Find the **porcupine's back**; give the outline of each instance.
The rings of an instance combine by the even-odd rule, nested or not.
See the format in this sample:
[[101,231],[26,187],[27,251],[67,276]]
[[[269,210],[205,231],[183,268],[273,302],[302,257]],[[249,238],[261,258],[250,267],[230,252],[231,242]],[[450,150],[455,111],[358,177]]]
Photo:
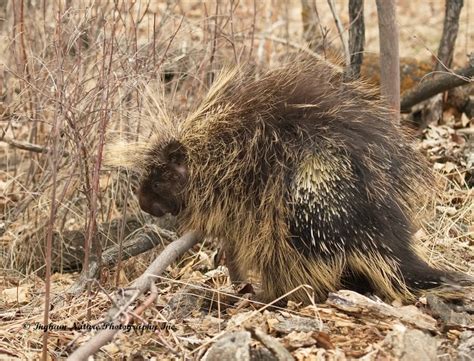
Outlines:
[[[273,267],[291,274],[292,281],[280,274],[275,283],[305,282],[309,273],[334,274],[334,282],[322,282],[320,294],[342,285],[346,264],[351,266],[351,274],[358,283],[358,273],[368,274],[379,286],[393,281],[394,285],[386,285],[381,294],[393,296],[407,291],[399,275],[393,271],[401,261],[416,263],[418,259],[414,253],[406,255],[407,260],[400,260],[400,252],[409,247],[412,230],[409,218],[413,196],[421,184],[429,179],[425,165],[413,152],[406,139],[390,120],[390,115],[375,95],[360,83],[343,83],[341,73],[326,63],[311,60],[287,65],[271,71],[258,80],[253,80],[237,71],[231,71],[222,76],[199,109],[184,122],[180,130],[180,140],[188,151],[190,174],[190,188],[183,217],[186,227],[203,229],[209,234],[235,243],[235,255],[244,270],[256,270],[264,273]],[[327,265],[325,269],[311,270],[305,259]],[[286,263],[296,263],[300,269],[291,268]],[[269,292],[279,294],[278,288]]]

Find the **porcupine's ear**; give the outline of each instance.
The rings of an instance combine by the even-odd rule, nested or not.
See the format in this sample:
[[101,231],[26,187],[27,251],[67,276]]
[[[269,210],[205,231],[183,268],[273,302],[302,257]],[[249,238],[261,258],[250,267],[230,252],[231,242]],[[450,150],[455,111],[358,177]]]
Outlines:
[[186,179],[188,175],[188,171],[186,161],[186,154],[185,147],[178,141],[174,140],[168,143],[164,149],[164,154],[166,158],[167,164],[181,176]]

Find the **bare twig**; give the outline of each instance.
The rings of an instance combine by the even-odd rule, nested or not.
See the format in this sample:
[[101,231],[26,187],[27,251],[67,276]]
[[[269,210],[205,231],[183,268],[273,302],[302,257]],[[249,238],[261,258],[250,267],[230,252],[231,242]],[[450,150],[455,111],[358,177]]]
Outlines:
[[262,34],[256,34],[255,37],[259,39],[268,40],[275,41],[273,42],[284,44],[303,52],[320,61],[324,62],[334,70],[342,73],[343,69],[337,65],[325,59],[324,57],[313,51],[307,46],[299,44],[295,42],[288,41],[285,39],[275,36],[268,35]]
[[97,259],[100,260],[100,243],[93,244],[92,240],[96,230],[97,224],[96,225],[98,202],[99,198],[98,195],[99,191],[100,171],[102,166],[103,150],[105,142],[105,135],[109,117],[108,110],[111,88],[108,83],[112,69],[112,62],[114,50],[116,20],[115,17],[112,26],[112,31],[111,35],[109,52],[107,55],[107,47],[106,38],[104,35],[103,44],[102,71],[102,80],[105,90],[102,95],[105,106],[100,119],[99,134],[99,138],[96,157],[92,175],[92,182],[90,192],[90,210],[87,231],[87,236],[84,243],[85,252],[83,272],[88,273],[89,260],[90,256],[91,246],[94,246]]
[[251,332],[253,336],[261,342],[268,349],[273,353],[277,360],[282,361],[293,361],[294,359],[289,351],[274,337],[267,334],[258,328],[256,327],[247,327],[247,330]]
[[209,63],[210,74],[209,83],[210,84],[212,83],[214,79],[214,75],[212,69],[215,56],[215,54],[217,46],[217,37],[218,25],[219,5],[219,0],[217,0],[216,3],[214,21],[214,32],[213,36],[212,47]]
[[[24,69],[23,69],[27,82],[30,83],[32,78],[31,75],[29,62],[28,57],[26,52],[25,31],[24,8],[24,1],[22,0],[20,2],[20,12],[19,17],[20,25],[20,39],[21,53],[23,65]],[[30,93],[30,96],[28,98],[29,102],[28,102],[30,110],[31,116],[33,119],[33,124],[29,138],[30,142],[37,142],[37,126],[38,124],[36,116],[34,114],[34,105],[35,99],[33,93]],[[29,93],[32,90],[28,89]]]
[[133,312],[133,316],[134,318],[138,318],[137,316],[141,315],[147,308],[153,304],[156,299],[158,295],[158,289],[155,283],[151,283],[150,286],[150,295],[146,298],[144,302],[139,305]]
[[156,69],[159,69],[165,60],[167,54],[172,43],[179,31],[182,25],[184,18],[184,16],[182,16],[180,21],[175,31],[170,38],[170,39],[165,50],[159,63]]
[[348,42],[347,35],[340,19],[339,15],[336,10],[334,0],[328,0],[328,3],[336,24],[336,26],[338,30],[339,36],[341,40],[342,46],[345,62],[346,67],[350,68],[351,62],[351,57],[350,55]]
[[255,28],[257,11],[256,0],[253,0],[253,16],[251,28],[251,45],[250,43],[249,57],[248,55],[249,61],[252,57],[252,55],[254,44]]
[[317,13],[316,4],[308,0],[301,0],[301,13],[303,29],[303,35],[304,39],[308,42],[310,48],[314,50],[317,44],[321,43],[322,37],[321,25],[318,18]]
[[[234,5],[234,1],[230,0],[230,5],[229,16],[231,35],[231,41],[230,41],[233,51],[235,63],[238,64],[239,62],[236,48],[235,43],[235,36],[234,27],[233,14],[235,10]],[[238,2],[237,5],[235,6],[238,6]]]
[[124,198],[123,214],[120,228],[118,238],[118,248],[117,264],[116,279],[115,281],[116,287],[119,287],[120,281],[120,275],[122,267],[123,247],[124,241],[124,237],[126,225],[126,221],[128,206],[128,200],[129,192],[128,192],[130,185],[130,174],[127,174],[126,191]]
[[[107,46],[107,37],[104,35],[102,48],[103,52],[101,62],[101,86],[105,88],[101,95],[105,106],[101,114],[99,122],[97,151],[95,161],[93,165],[91,187],[90,191],[89,216],[87,222],[87,234],[84,244],[85,253],[84,258],[84,265],[82,271],[82,276],[90,279],[92,276],[89,267],[89,262],[94,263],[99,263],[98,267],[101,267],[100,263],[102,250],[99,242],[92,242],[97,226],[98,203],[100,199],[99,194],[100,171],[102,166],[103,150],[105,142],[105,135],[107,126],[109,119],[109,103],[110,95],[112,91],[110,83],[114,50],[116,19],[114,14],[112,24],[112,28],[109,46]],[[105,23],[103,29],[104,34],[107,32]],[[90,282],[88,286],[90,296]],[[90,310],[87,318],[90,319]],[[93,251],[93,257],[90,256]]]

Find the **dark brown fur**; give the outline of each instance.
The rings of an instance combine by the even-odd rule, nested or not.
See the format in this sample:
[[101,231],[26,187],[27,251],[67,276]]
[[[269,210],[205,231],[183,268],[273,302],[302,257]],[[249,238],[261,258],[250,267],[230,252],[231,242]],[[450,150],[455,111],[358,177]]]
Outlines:
[[201,106],[177,127],[165,141],[152,141],[145,156],[147,168],[139,193],[140,204],[145,211],[160,217],[167,212],[178,214],[183,228],[199,230],[223,242],[234,278],[245,279],[250,271],[261,277],[264,298],[271,300],[290,292],[289,298],[308,302],[308,293],[300,285],[310,285],[317,299],[324,299],[328,292],[344,287],[362,291],[372,291],[389,298],[410,299],[417,290],[439,286],[451,277],[449,273],[431,267],[415,252],[412,241],[413,227],[413,206],[423,185],[430,176],[426,166],[397,127],[390,122],[390,114],[374,94],[360,82],[343,83],[339,72],[324,62],[309,61],[296,65],[290,64],[270,72],[258,80],[235,70],[224,73],[212,88]]
[[146,178],[142,179],[139,189],[137,193],[140,206],[143,210],[155,216],[160,217],[168,213],[176,216],[184,207],[184,201],[181,194],[188,178],[184,154],[179,144],[175,142],[169,142],[163,149],[155,150],[149,156],[154,158],[153,166],[149,170]]

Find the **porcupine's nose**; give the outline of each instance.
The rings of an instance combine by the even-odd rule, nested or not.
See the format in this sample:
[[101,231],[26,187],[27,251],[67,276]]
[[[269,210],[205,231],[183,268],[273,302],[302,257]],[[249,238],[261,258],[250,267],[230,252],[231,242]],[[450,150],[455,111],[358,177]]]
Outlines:
[[162,207],[158,201],[149,198],[151,197],[147,197],[143,192],[139,192],[138,195],[139,204],[141,209],[146,212],[156,217],[161,217],[168,213],[167,210]]

